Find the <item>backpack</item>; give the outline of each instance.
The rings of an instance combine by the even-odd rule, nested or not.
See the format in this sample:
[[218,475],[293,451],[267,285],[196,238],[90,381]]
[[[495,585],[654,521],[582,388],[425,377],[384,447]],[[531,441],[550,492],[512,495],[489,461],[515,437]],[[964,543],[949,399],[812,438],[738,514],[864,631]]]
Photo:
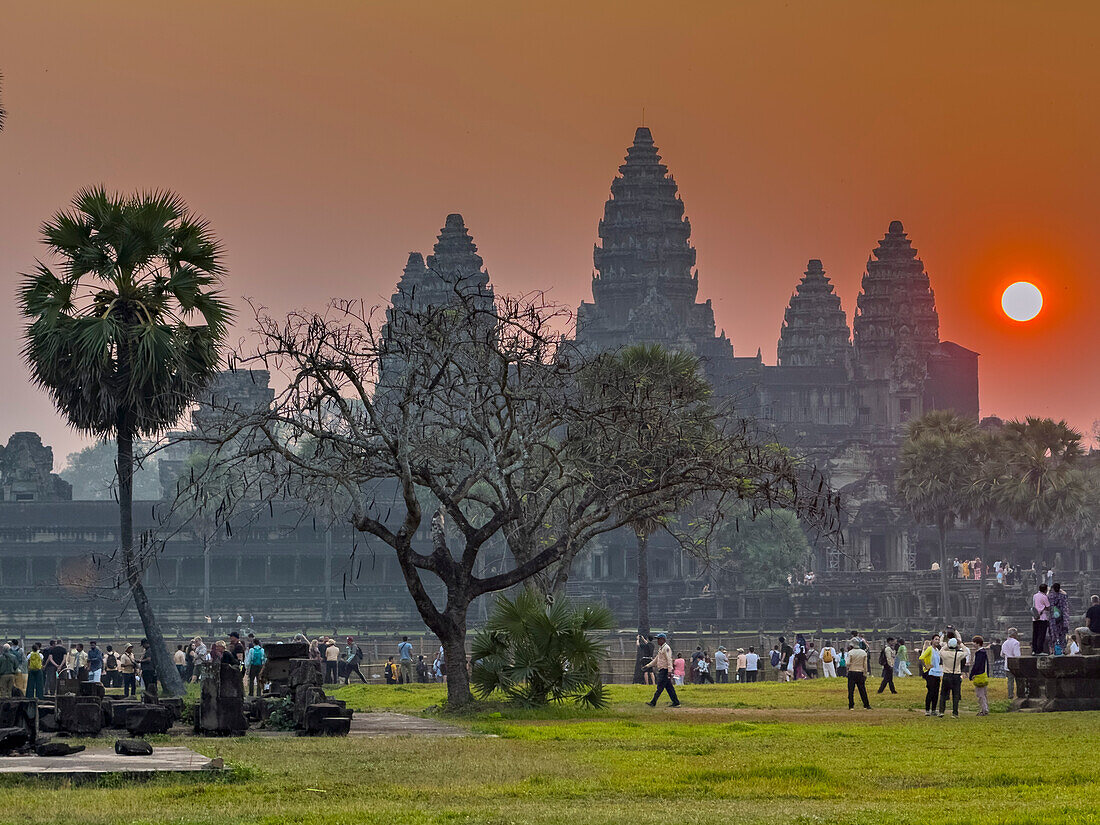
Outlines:
[[106,668],[109,670],[114,670],[117,666],[117,658],[113,651],[107,655],[106,660]]
[[43,667],[43,658],[41,653],[37,651],[32,651],[28,658],[28,671],[40,671]]
[[880,652],[879,663],[882,666],[888,666],[888,661],[886,653],[885,648]]
[[779,651],[772,650],[770,656],[771,665],[774,667],[778,667],[780,660],[780,655]]
[[825,648],[822,654],[822,661],[826,663],[832,663],[833,659],[831,648]]

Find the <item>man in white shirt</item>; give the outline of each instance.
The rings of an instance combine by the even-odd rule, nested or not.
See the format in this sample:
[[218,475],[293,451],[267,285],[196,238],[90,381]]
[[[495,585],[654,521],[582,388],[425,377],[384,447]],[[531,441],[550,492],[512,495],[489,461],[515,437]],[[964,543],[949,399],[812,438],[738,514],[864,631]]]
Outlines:
[[658,633],[656,639],[659,647],[654,658],[647,663],[644,667],[652,667],[657,674],[657,689],[652,700],[647,703],[650,707],[655,707],[656,703],[662,692],[666,691],[673,707],[679,707],[681,704],[677,696],[671,677],[671,673],[673,665],[673,655],[664,633]]
[[759,668],[759,656],[755,651],[755,647],[751,646],[745,655],[746,663],[746,679],[748,683],[756,682]]
[[836,669],[837,651],[829,644],[823,647],[821,653],[821,660],[824,678],[836,678]]
[[1047,594],[1048,588],[1046,584],[1040,584],[1037,591],[1033,596],[1033,622],[1032,655],[1037,655],[1046,652],[1045,646],[1050,617],[1050,603]]
[[716,681],[719,683],[728,683],[729,679],[729,659],[725,646],[719,646],[714,655],[714,662],[716,674]]
[[1005,667],[1007,679],[1007,685],[1008,697],[1010,700],[1014,698],[1015,679],[1014,675],[1008,668],[1008,659],[1020,657],[1021,653],[1021,646],[1019,641],[1017,628],[1013,627],[1008,629],[1008,637],[1004,642],[1001,649],[1002,655],[1005,661]]

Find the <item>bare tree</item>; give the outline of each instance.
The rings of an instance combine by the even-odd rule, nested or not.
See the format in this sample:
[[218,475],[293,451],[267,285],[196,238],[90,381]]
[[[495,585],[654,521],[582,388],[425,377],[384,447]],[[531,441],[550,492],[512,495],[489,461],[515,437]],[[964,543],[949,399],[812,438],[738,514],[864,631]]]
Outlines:
[[[616,394],[592,391],[591,367],[560,334],[571,318],[538,296],[490,301],[456,287],[454,299],[441,306],[417,307],[415,300],[389,310],[386,323],[360,303],[336,302],[323,313],[294,312],[281,321],[257,312],[258,351],[240,358],[241,365],[262,365],[283,376],[287,384],[264,415],[243,416],[215,452],[217,462],[263,466],[273,477],[268,493],[299,499],[307,506],[343,509],[356,529],[379,539],[393,551],[420,616],[444,646],[450,708],[471,702],[465,649],[468,607],[478,596],[512,587],[563,560],[571,560],[594,537],[664,510],[668,495],[731,489],[745,482],[744,444],[714,427],[710,439],[677,439],[674,432],[649,432],[647,442],[664,453],[657,473],[641,473],[615,459],[622,417],[645,415],[636,403],[627,411]],[[486,554],[507,547],[506,564],[490,572]],[[432,598],[433,580],[445,592],[440,604]]]

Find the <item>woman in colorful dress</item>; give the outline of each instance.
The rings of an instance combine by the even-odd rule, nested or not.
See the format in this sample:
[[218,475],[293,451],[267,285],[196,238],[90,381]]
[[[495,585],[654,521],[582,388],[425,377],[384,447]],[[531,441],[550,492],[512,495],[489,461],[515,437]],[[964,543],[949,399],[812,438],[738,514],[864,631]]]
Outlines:
[[1048,594],[1051,616],[1048,627],[1048,649],[1057,654],[1065,652],[1069,627],[1069,603],[1067,595],[1061,589],[1060,583],[1054,583],[1052,590]]

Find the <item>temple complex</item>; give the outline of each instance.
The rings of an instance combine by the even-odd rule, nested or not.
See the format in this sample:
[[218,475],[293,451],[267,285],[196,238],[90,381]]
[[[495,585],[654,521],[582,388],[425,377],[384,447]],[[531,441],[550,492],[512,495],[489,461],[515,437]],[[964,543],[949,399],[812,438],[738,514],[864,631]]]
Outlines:
[[[844,544],[828,542],[814,548],[818,586],[746,591],[734,581],[718,581],[701,597],[706,572],[659,535],[650,542],[651,609],[669,628],[678,621],[756,627],[792,620],[829,627],[856,625],[872,617],[886,622],[940,615],[938,579],[927,571],[937,554],[935,535],[910,521],[893,495],[894,469],[906,421],[938,408],[978,418],[977,353],[941,338],[932,283],[900,220],[891,221],[867,261],[851,322],[820,260],[810,259],[800,279],[792,272],[792,294],[778,331],[777,364],[766,364],[762,354],[735,356],[731,342],[717,326],[710,301],[699,299],[700,278],[684,204],[648,128],[640,127],[615,178],[597,230],[591,298],[578,309],[576,344],[591,353],[644,342],[698,354],[716,395],[824,468],[845,505]],[[148,587],[169,622],[192,628],[207,604],[211,614],[245,613],[307,624],[365,617],[374,626],[414,626],[416,613],[393,555],[369,536],[303,522],[294,509],[274,505],[259,518],[220,540],[214,553],[197,532],[175,534],[148,575]],[[119,620],[117,606],[101,607],[94,559],[112,554],[118,537],[115,502],[69,501],[71,489],[52,472],[53,454],[34,433],[16,433],[0,452],[0,616],[48,626],[74,614],[91,623]],[[492,315],[495,295],[487,271],[461,215],[450,214],[430,255],[410,253],[387,311],[383,343],[420,310],[456,303]],[[572,595],[604,601],[628,625],[636,603],[635,537],[626,531],[599,539],[577,562],[568,586]],[[273,397],[267,372],[242,370],[220,376],[191,417],[194,430],[217,429],[219,410],[263,408]],[[186,467],[187,451],[183,445],[160,458],[162,487],[169,498]],[[1019,612],[1020,594],[999,589],[984,602],[989,618]],[[1068,555],[1058,568],[1100,569],[1100,551],[1062,548]],[[383,355],[378,392],[399,384],[400,355]],[[977,553],[978,535],[961,529],[952,533],[957,553]],[[977,592],[958,587],[955,616],[977,609]],[[138,531],[156,527],[156,505],[134,508]],[[993,553],[1013,553],[1017,545],[995,546]],[[415,541],[428,543],[427,529]]]

